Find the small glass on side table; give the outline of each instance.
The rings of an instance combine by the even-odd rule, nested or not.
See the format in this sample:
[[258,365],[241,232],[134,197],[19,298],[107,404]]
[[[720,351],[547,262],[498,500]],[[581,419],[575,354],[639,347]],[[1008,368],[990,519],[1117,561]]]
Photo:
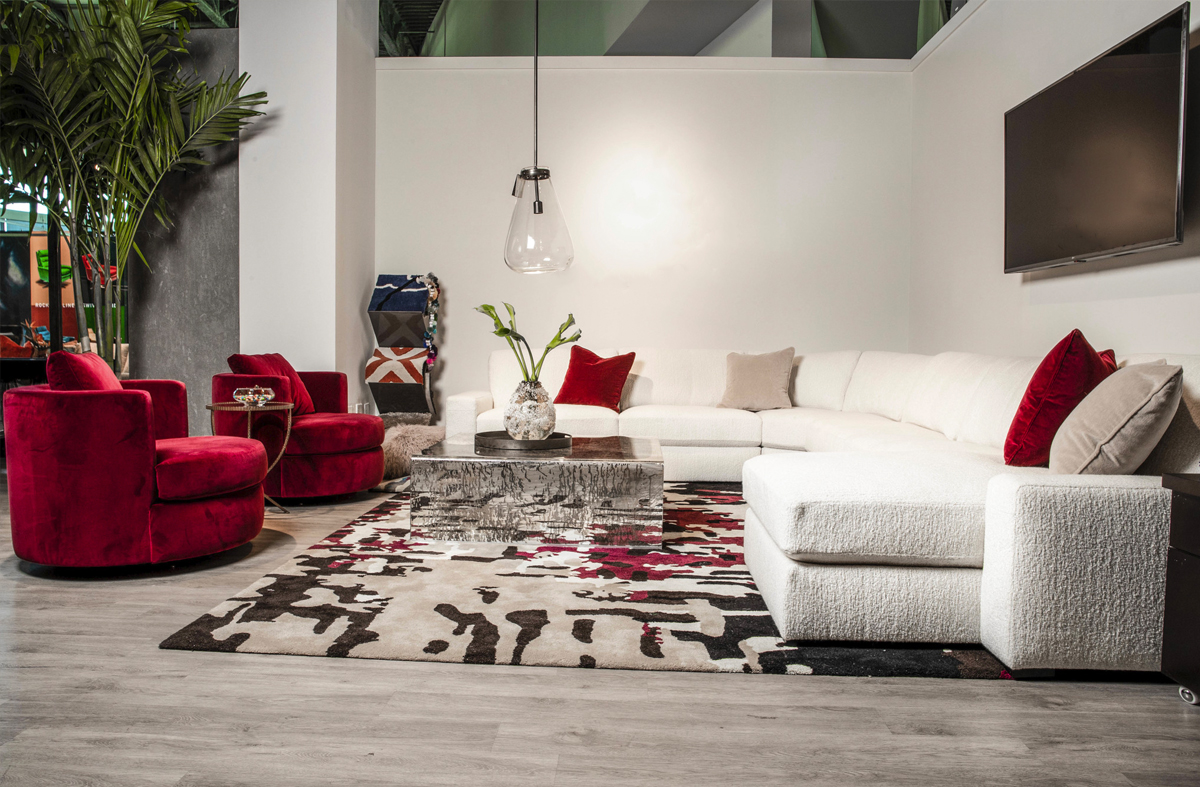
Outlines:
[[[210,427],[215,436],[215,412],[247,413],[247,438],[251,438],[253,418],[255,414],[267,412],[281,412],[285,414],[286,427],[284,439],[277,456],[269,465],[267,470],[268,474],[280,461],[286,450],[292,426],[292,411],[295,404],[288,402],[273,402],[256,405],[233,401],[225,402],[211,403],[205,406],[210,412]],[[284,513],[290,513],[286,508],[264,493],[264,499]]]

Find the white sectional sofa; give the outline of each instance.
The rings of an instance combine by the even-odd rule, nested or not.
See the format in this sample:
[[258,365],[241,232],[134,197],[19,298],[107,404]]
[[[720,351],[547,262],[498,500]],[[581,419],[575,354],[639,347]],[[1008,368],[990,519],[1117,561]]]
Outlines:
[[[982,643],[1012,669],[1158,669],[1170,496],[1157,477],[1163,472],[1196,472],[1200,456],[1200,356],[1145,355],[1122,359],[1125,364],[1162,359],[1184,367],[1185,395],[1173,425],[1137,476],[1053,476],[1047,469],[1004,466],[1002,448],[1010,423],[1039,359],[945,353],[935,356],[882,352],[831,352],[797,357],[792,388],[793,408],[756,413],[716,408],[725,388],[725,350],[639,350],[618,413],[603,408],[558,406],[559,429],[576,435],[656,437],[662,442],[667,480],[743,481],[747,512],[745,542],[747,563],[783,636],[791,639]],[[506,350],[491,355],[489,391],[450,396],[447,408],[448,435],[502,428],[502,408],[520,378],[516,362]],[[566,352],[547,359],[542,380],[553,396],[566,373]]]

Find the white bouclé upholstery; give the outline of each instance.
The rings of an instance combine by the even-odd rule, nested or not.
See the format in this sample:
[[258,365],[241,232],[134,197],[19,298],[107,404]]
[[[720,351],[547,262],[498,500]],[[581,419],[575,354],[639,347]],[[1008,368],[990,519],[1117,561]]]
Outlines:
[[981,594],[981,642],[1012,669],[1117,669],[1158,671],[1160,663],[1170,496],[1158,478],[1139,476],[1020,476],[1001,473],[988,485],[985,547]]
[[480,430],[478,418],[493,407],[493,397],[488,391],[474,391],[448,396],[446,402],[446,434],[449,439],[458,438],[469,441],[474,434]]
[[741,480],[742,468],[745,461],[760,454],[761,449],[757,447],[708,447],[663,445],[661,449],[664,462],[664,479],[668,481],[702,479],[706,481],[729,482],[737,482]]
[[1200,356],[1194,355],[1160,354],[1141,354],[1118,360],[1124,365],[1149,363],[1160,359],[1171,365],[1177,365],[1183,367],[1183,392],[1179,407],[1168,431],[1140,469],[1140,473],[1150,475],[1160,475],[1167,472],[1194,473],[1200,465]]
[[[1007,469],[993,459],[969,454],[924,451],[916,452],[879,452],[797,453],[765,455],[747,462],[743,469],[743,496],[782,553],[795,560],[824,563],[978,567],[983,565],[985,499],[989,480]],[[1022,468],[1021,473],[1044,474],[1041,468]]]
[[[610,409],[598,406],[555,404],[556,418],[555,430],[580,437],[601,437],[619,434],[618,414]],[[496,431],[503,430],[503,408],[495,408],[481,414],[477,419],[478,431]]]
[[[489,386],[495,407],[503,410],[510,400],[518,385],[523,380],[521,369],[512,351],[507,348],[493,351],[489,357]],[[561,387],[569,364],[570,353],[568,348],[559,348],[547,355],[543,363],[539,380],[553,401]],[[602,357],[609,357],[618,353],[612,350],[599,350],[595,353]],[[535,353],[539,358],[543,348],[536,348]]]
[[791,560],[778,549],[750,509],[745,523],[744,558],[783,638],[805,640],[847,640],[889,642],[973,643],[979,641],[979,587],[981,571],[969,568],[948,568],[812,564]]
[[996,358],[988,369],[971,400],[956,432],[951,438],[959,441],[1002,449],[1013,419],[1040,359],[1032,358]]
[[950,439],[954,439],[972,401],[989,369],[997,359],[989,356],[965,353],[949,352],[936,355],[929,360],[906,402],[901,420],[941,433]]
[[929,356],[889,352],[868,352],[861,353],[846,391],[842,409],[846,411],[877,414],[898,422],[901,418],[910,394],[919,380],[930,360]]
[[931,450],[964,452],[968,447],[950,440],[940,433],[912,424],[899,423],[878,415],[855,412],[842,412],[833,417],[827,417],[814,421],[809,432],[806,450],[817,452],[867,451],[908,451]]
[[762,422],[756,413],[735,409],[681,405],[642,405],[623,410],[619,419],[621,436],[658,439],[662,446],[679,445],[710,447],[757,447],[761,445]]
[[837,352],[815,353],[795,357],[794,366],[794,381],[792,387],[792,401],[797,408],[816,408],[841,411],[847,388],[861,352],[855,351]]
[[635,357],[625,389],[622,410],[643,405],[680,405],[716,407],[725,392],[727,350],[669,350],[634,348],[621,350],[622,354],[634,351]]

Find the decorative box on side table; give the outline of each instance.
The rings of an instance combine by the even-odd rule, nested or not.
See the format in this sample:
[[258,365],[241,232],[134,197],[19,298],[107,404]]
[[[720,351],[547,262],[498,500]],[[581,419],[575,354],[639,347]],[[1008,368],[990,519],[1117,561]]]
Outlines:
[[1180,697],[1191,704],[1200,704],[1200,474],[1169,474],[1163,476],[1163,486],[1172,490],[1170,534],[1167,571],[1162,660],[1162,672],[1180,684]]

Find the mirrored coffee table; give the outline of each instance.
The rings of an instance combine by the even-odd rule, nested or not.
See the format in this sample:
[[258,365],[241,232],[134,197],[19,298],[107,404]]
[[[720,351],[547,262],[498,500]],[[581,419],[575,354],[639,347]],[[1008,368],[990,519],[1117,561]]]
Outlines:
[[574,438],[572,448],[552,452],[478,451],[472,443],[442,442],[413,457],[410,492],[412,529],[416,535],[434,540],[556,544],[590,544],[622,546],[662,546],[663,460],[657,440],[620,437]]

